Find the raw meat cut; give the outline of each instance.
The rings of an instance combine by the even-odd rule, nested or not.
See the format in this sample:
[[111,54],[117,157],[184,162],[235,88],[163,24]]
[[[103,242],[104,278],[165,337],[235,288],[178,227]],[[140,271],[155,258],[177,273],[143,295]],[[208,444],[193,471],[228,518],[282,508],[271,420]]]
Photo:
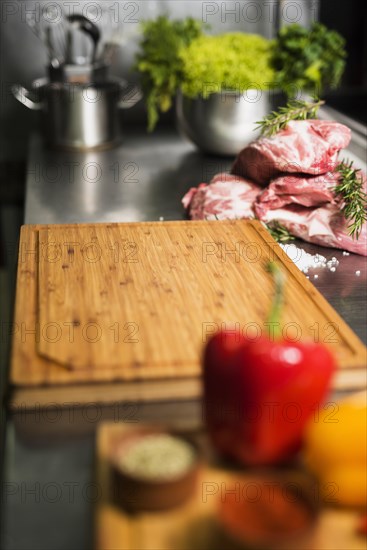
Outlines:
[[362,255],[367,257],[367,224],[364,225],[358,239],[354,239],[348,235],[347,228],[347,223],[337,204],[329,204],[315,208],[309,208],[293,205],[273,210],[268,210],[261,220],[267,223],[275,219],[287,229],[291,234],[304,240],[321,246],[338,248]]
[[258,198],[258,211],[263,217],[266,210],[280,208],[289,204],[297,204],[308,207],[317,206],[326,203],[331,202],[335,200],[333,189],[337,184],[340,176],[337,172],[329,172],[318,176],[287,175],[274,179]]
[[182,200],[183,205],[187,211],[190,219],[199,220],[254,218],[253,204],[257,196],[262,189],[252,182],[240,177],[231,175],[227,173],[220,173],[215,176],[209,184],[202,183],[196,188],[191,188],[185,195]]
[[[365,223],[357,239],[348,235],[348,226],[350,222],[345,220],[342,210],[342,200],[334,194],[334,189],[341,175],[335,169],[339,161],[338,154],[341,149],[347,147],[351,138],[351,132],[346,126],[332,121],[310,120],[288,122],[288,126],[271,138],[262,138],[252,143],[240,152],[232,168],[232,174],[220,173],[211,180],[210,184],[202,183],[196,188],[191,188],[181,200],[190,218],[195,220],[212,219],[235,219],[256,217],[265,223],[276,221],[285,227],[294,236],[319,245],[344,249],[359,254],[367,256],[367,224]],[[367,192],[367,178],[363,173],[364,191]]]
[[337,157],[339,150],[348,146],[351,138],[351,131],[346,126],[332,121],[312,120],[290,121],[286,128],[277,133],[273,138],[262,138],[251,143],[240,152],[236,159],[231,172],[236,175],[250,179],[262,185],[267,184],[272,179],[278,176],[283,172],[290,173],[302,173],[314,175],[321,174],[334,170],[338,161]]
[[[351,237],[348,233],[348,222],[341,211],[342,204],[340,200],[333,197],[331,201],[317,206],[303,206],[298,200],[299,196],[295,195],[296,201],[290,201],[291,195],[281,195],[278,203],[275,196],[270,200],[266,200],[267,190],[259,196],[254,208],[257,217],[265,223],[276,220],[287,229],[293,235],[309,242],[323,246],[339,248],[362,255],[367,256],[367,223],[364,224],[358,239]],[[366,175],[362,173],[365,192],[367,188]],[[265,201],[262,200],[265,194]]]

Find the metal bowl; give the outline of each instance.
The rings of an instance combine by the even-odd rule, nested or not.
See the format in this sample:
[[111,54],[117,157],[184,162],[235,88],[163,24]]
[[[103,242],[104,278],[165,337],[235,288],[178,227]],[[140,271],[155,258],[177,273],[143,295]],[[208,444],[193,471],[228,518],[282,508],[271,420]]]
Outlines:
[[206,99],[200,98],[190,99],[179,93],[176,100],[176,112],[179,130],[203,151],[208,153],[220,155],[236,155],[246,145],[258,137],[259,131],[255,130],[256,122],[260,120],[270,112],[284,103],[284,97],[281,92],[272,90],[268,91],[254,89],[250,89],[243,93],[232,91],[224,91],[212,94]]

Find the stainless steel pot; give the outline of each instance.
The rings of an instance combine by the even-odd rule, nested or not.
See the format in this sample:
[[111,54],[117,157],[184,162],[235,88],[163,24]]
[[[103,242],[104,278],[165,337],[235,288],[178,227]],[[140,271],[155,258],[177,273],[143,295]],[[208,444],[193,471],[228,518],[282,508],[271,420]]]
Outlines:
[[255,131],[256,123],[284,102],[284,96],[280,92],[250,89],[243,93],[232,91],[226,91],[212,94],[206,99],[201,98],[193,99],[185,97],[180,93],[176,100],[176,113],[179,130],[202,150],[209,153],[223,155],[235,155],[246,145],[258,137],[260,131]]
[[51,82],[46,78],[33,81],[31,92],[20,85],[13,85],[12,90],[15,97],[24,105],[30,109],[41,111],[44,136],[48,145],[57,148],[76,150],[88,150],[112,147],[120,141],[119,109],[128,109],[137,103],[141,99],[142,94],[139,88],[119,79],[110,79],[102,82],[85,84],[81,83],[57,82]]

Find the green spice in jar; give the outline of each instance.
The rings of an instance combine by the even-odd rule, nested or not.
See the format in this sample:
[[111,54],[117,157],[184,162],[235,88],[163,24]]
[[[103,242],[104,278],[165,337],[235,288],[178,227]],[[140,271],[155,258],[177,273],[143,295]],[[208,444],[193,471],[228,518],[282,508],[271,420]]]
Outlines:
[[119,462],[121,469],[129,475],[149,481],[162,481],[173,479],[185,473],[193,464],[195,457],[195,453],[190,444],[179,438],[166,434],[151,434],[143,437],[129,446],[120,457]]

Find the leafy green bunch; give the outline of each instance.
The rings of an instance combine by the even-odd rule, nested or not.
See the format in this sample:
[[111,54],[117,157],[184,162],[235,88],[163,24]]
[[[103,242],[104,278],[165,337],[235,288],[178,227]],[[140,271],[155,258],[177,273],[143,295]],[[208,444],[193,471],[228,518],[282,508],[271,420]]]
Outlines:
[[148,130],[152,131],[157,123],[159,111],[164,112],[168,111],[172,104],[172,100],[182,80],[182,61],[178,55],[180,50],[190,44],[193,39],[201,35],[203,26],[201,22],[189,17],[182,20],[171,20],[166,16],[159,16],[157,19],[143,22],[143,40],[140,46],[140,51],[137,56],[136,69],[142,74],[142,84],[145,96],[148,118]]
[[272,41],[258,35],[245,33],[230,33],[214,36],[205,35],[203,23],[190,17],[180,20],[171,20],[166,16],[161,16],[154,20],[143,22],[143,36],[135,67],[141,75],[148,116],[148,131],[153,130],[158,120],[159,113],[168,111],[178,90],[181,90],[184,96],[192,98],[200,97],[207,98],[210,94],[227,90],[243,92],[252,87],[263,89],[278,87],[283,88],[291,97],[297,89],[310,90],[319,96],[324,87],[336,87],[343,73],[346,55],[344,38],[338,33],[328,29],[320,23],[314,23],[309,30],[297,24],[292,24],[281,29],[276,40]]
[[297,24],[292,24],[282,28],[279,32],[275,42],[271,62],[273,67],[277,72],[277,81],[280,87],[289,93],[290,89],[294,93],[294,88],[312,90],[320,94],[326,87],[335,88],[339,83],[345,67],[345,61],[346,55],[344,38],[337,32],[329,29],[321,23],[314,22],[310,29],[305,28]]
[[273,42],[259,35],[236,32],[232,32],[214,36],[203,35],[192,41],[190,45],[180,51],[180,57],[183,63],[183,79],[181,87],[184,96],[192,98],[201,97],[206,98],[210,93],[230,90],[241,93],[251,88],[259,90],[267,90],[272,86],[274,79],[274,72],[270,65],[270,59]]

